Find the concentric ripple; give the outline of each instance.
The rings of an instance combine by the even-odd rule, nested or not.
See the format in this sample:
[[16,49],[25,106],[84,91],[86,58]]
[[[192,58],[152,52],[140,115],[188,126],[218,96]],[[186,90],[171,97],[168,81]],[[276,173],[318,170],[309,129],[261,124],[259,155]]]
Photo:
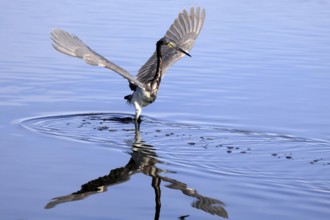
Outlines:
[[[259,173],[261,175],[271,174],[275,175],[279,172],[287,170],[288,166],[293,168],[303,166],[320,165],[325,167],[330,164],[329,158],[325,156],[329,153],[329,143],[321,141],[279,134],[261,133],[230,128],[172,123],[161,121],[148,117],[143,117],[140,135],[143,142],[154,147],[160,159],[168,163],[197,168],[210,173],[225,173],[238,174],[243,173],[247,174],[247,170],[254,176]],[[62,138],[98,144],[125,151],[133,145],[135,135],[133,115],[117,113],[82,113],[76,114],[59,115],[25,119],[21,124],[28,129]],[[284,171],[280,177],[292,178],[292,173],[286,176]],[[274,172],[274,164],[276,164],[276,172]]]
[[[250,189],[246,191],[239,190],[240,194],[236,195],[238,200],[253,197],[257,195],[269,198],[274,193],[285,197],[289,193],[299,194],[304,191],[307,197],[319,196],[320,198],[327,197],[330,190],[329,170],[330,166],[329,156],[330,146],[327,142],[286,135],[256,132],[225,127],[184,124],[161,121],[148,117],[143,117],[140,133],[135,133],[133,115],[117,113],[80,113],[78,114],[69,114],[48,116],[26,119],[21,122],[22,126],[30,130],[40,133],[74,141],[81,141],[113,150],[131,154],[138,151],[144,153],[136,155],[147,155],[150,159],[155,158],[158,162],[157,167],[165,171],[185,174],[200,179],[211,179],[215,182],[221,181],[224,185],[229,184],[233,195],[243,186]],[[317,203],[311,206],[317,209]]]

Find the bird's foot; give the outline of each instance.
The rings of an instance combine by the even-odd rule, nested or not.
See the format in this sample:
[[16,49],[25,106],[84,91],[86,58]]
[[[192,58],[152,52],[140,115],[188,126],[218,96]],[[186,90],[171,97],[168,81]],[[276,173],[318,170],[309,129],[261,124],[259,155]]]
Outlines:
[[139,115],[139,117],[135,119],[135,132],[139,132],[140,130],[140,125],[142,121],[141,117]]

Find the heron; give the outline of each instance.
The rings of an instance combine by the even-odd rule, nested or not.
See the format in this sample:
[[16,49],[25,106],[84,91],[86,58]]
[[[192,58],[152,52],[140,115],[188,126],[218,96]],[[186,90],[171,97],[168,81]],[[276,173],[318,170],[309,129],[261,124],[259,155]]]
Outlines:
[[193,48],[195,41],[202,29],[205,18],[205,9],[191,7],[189,12],[185,9],[180,12],[166,33],[156,44],[156,50],[143,66],[139,70],[135,78],[128,71],[110,61],[92,49],[79,38],[75,35],[58,28],[53,29],[50,34],[52,45],[56,50],[64,54],[84,59],[83,60],[88,64],[107,68],[119,74],[129,82],[129,87],[132,91],[132,94],[125,96],[124,99],[135,107],[135,125],[140,126],[142,108],[152,103],[156,100],[160,84],[163,77],[168,68],[186,55],[192,57],[188,52]]

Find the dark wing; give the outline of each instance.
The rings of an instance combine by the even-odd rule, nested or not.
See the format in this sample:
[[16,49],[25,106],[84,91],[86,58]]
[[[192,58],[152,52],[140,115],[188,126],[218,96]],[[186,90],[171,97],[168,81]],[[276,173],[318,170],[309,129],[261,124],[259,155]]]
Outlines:
[[99,66],[107,68],[114,71],[122,76],[126,79],[132,84],[142,88],[143,84],[135,79],[129,72],[113,63],[94,51],[90,48],[81,40],[76,36],[65,31],[57,28],[52,31],[50,35],[53,42],[52,43],[53,47],[60,52],[68,55],[76,57],[81,58],[87,63],[91,65]]
[[[179,47],[185,51],[188,52],[193,48],[195,41],[201,30],[203,26],[205,18],[205,9],[201,10],[199,6],[196,10],[192,7],[189,13],[184,9],[178,16],[164,36],[167,37],[174,41],[177,45]],[[140,69],[137,75],[137,80],[143,83],[146,83],[153,79],[157,68],[157,56],[155,52],[149,59]],[[184,56],[184,54],[172,48],[167,47],[163,46],[161,51],[163,56],[162,76],[164,75],[167,69]]]

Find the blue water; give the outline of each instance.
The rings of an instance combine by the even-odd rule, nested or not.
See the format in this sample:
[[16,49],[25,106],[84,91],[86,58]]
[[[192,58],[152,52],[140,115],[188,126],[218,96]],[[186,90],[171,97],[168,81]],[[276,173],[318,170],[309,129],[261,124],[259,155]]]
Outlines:
[[[2,42],[0,57],[0,175],[0,218],[5,219],[153,219],[157,213],[163,219],[215,219],[227,217],[233,219],[328,219],[330,203],[330,101],[330,3],[326,1],[261,1],[249,0],[223,1],[141,1],[135,2],[123,0],[86,2],[76,1],[41,2],[37,1],[0,2],[0,38]],[[122,97],[130,93],[126,81],[108,70],[87,65],[81,60],[63,55],[54,50],[50,44],[49,33],[56,26],[76,34],[95,50],[134,74],[154,51],[156,41],[163,36],[179,12],[192,5],[206,8],[206,22],[189,58],[185,57],[171,68],[163,80],[156,102],[144,109],[140,137],[136,137],[130,119],[135,109],[125,103]],[[84,197],[78,200],[63,202],[45,209],[56,197],[65,198],[80,190],[82,185],[101,177],[107,178],[103,186],[96,191],[77,195]],[[161,207],[157,209],[152,181],[160,181]],[[114,182],[108,182],[119,169],[123,172]]]

